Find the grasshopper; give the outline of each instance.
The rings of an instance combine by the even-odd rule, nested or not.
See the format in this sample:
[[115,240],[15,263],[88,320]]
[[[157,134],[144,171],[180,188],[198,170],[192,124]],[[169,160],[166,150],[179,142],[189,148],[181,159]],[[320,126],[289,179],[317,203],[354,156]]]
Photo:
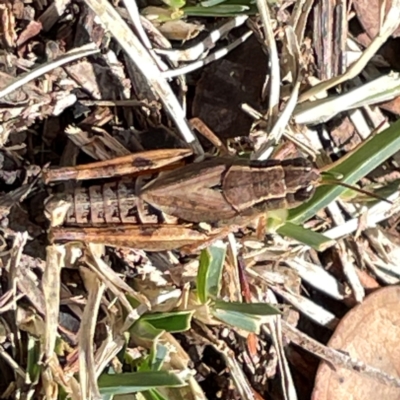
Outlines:
[[[47,210],[56,209],[61,199],[67,204],[61,219],[63,226],[51,226],[50,237],[53,241],[83,241],[99,243],[116,247],[131,247],[151,251],[201,248],[219,238],[272,210],[293,208],[311,198],[320,179],[320,172],[305,158],[283,160],[254,161],[230,157],[218,157],[178,167],[162,174],[138,190],[134,176],[153,173],[190,155],[190,149],[176,149],[145,152],[80,166],[51,169],[44,172],[45,183],[74,179],[78,180],[123,177],[103,184],[76,189],[72,192],[55,196],[48,200],[46,206]],[[184,224],[163,224],[158,222],[141,225],[137,206],[139,202],[144,202],[155,209],[180,219]],[[202,222],[209,223],[213,228],[211,232],[200,231],[195,225]]]

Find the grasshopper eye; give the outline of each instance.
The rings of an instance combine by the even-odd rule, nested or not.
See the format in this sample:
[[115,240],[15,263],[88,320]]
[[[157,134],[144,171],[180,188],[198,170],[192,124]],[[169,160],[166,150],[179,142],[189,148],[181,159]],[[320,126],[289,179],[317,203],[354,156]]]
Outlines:
[[310,185],[306,188],[306,192],[310,192],[314,190],[314,185]]

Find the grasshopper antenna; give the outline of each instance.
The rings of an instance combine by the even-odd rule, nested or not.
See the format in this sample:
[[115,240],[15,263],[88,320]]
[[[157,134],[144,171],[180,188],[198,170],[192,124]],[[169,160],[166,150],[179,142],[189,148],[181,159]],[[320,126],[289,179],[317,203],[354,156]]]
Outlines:
[[[355,191],[369,196],[378,200],[384,201],[390,204],[394,204],[391,201],[375,193],[357,187],[353,185],[351,185],[334,178],[331,178],[324,180],[319,184],[322,185],[331,185],[336,184]],[[332,174],[324,172],[323,175],[330,175]]]

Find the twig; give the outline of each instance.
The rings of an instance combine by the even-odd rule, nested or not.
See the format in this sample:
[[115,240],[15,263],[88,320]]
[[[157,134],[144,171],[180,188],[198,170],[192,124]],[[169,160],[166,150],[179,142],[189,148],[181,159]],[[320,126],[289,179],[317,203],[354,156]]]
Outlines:
[[48,63],[42,65],[34,69],[28,73],[20,76],[17,80],[0,91],[0,99],[26,84],[39,77],[55,69],[78,59],[99,53],[99,48],[98,50],[92,42],[79,48],[71,50],[55,60]]
[[362,372],[363,375],[391,387],[400,387],[400,379],[397,378],[385,373],[380,370],[368,365],[341,352],[323,345],[298,330],[286,322],[282,320],[282,327],[283,333],[287,336],[289,340],[306,350],[327,362],[336,366],[344,368],[358,372]]
[[123,0],[123,2],[132,22],[144,46],[151,50],[152,46],[152,45],[142,25],[140,16],[139,11],[137,5],[135,1]]

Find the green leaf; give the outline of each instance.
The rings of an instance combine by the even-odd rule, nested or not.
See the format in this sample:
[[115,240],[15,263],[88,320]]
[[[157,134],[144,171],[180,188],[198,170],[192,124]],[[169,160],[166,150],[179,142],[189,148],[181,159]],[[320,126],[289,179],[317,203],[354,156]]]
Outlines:
[[141,393],[145,400],[169,400],[168,398],[164,396],[156,389],[152,389],[152,390],[145,391]]
[[[151,347],[151,349],[147,357],[138,360],[136,359],[134,360],[137,365],[137,372],[157,371],[161,370],[163,364],[165,360],[169,353],[169,351],[166,346],[159,343],[156,340]],[[135,364],[131,363],[132,367]]]
[[160,371],[169,353],[168,347],[162,344],[158,343],[154,346],[153,347],[152,352],[151,356],[152,356],[151,364],[150,366],[152,371]]
[[317,251],[323,251],[335,244],[337,241],[330,239],[322,234],[313,231],[305,228],[299,225],[296,225],[290,222],[288,222],[281,226],[278,230],[279,234],[292,238],[311,247]]
[[170,7],[174,9],[178,9],[184,7],[186,3],[186,1],[184,0],[162,0],[163,3]]
[[218,242],[202,251],[200,257],[196,288],[197,288],[197,296],[201,304],[206,304],[210,296],[213,297],[217,297],[220,290],[220,284],[226,253],[226,246],[223,242]]
[[207,290],[208,294],[207,298],[212,297],[216,298],[219,294],[221,286],[221,280],[226,254],[226,243],[218,242],[209,247],[209,251],[211,255],[211,260],[207,277]]
[[207,0],[203,1],[199,1],[198,6],[201,6],[206,8],[208,7],[212,7],[225,3],[224,5],[232,6],[235,5],[250,7],[251,6],[255,6],[256,2],[255,0]]
[[32,384],[36,384],[38,382],[42,369],[40,361],[41,353],[41,345],[39,340],[28,334],[28,338],[27,365],[27,369],[26,371]]
[[207,285],[208,273],[210,269],[211,260],[211,256],[210,252],[207,247],[206,249],[202,250],[200,255],[198,272],[197,275],[197,281],[196,286],[197,292],[197,296],[201,304],[206,304],[208,295]]
[[267,303],[252,303],[232,302],[228,302],[220,300],[216,300],[214,304],[214,308],[227,311],[234,311],[239,313],[243,313],[251,315],[266,316],[280,314],[282,313],[276,308]]
[[274,210],[268,211],[267,218],[266,227],[266,231],[269,233],[275,233],[280,227],[284,225],[287,220],[288,215],[289,211],[288,209],[278,209]]
[[244,14],[253,15],[257,13],[257,9],[255,6],[239,5],[229,5],[221,4],[216,6],[211,7],[191,6],[185,7],[181,9],[187,16],[194,16],[201,17],[199,16],[208,17],[221,17],[236,16]]
[[216,301],[211,309],[213,316],[226,323],[237,328],[245,330],[249,332],[259,333],[261,324],[265,323],[265,322],[269,316],[280,314],[280,311],[266,303],[251,303],[229,302],[219,300]]
[[193,315],[194,311],[177,311],[179,312],[160,313],[152,314],[148,314],[141,317],[141,321],[144,321],[150,324],[158,330],[163,330],[169,332],[182,332],[187,331],[190,327],[191,319]]
[[129,333],[139,339],[151,342],[158,340],[164,331],[164,330],[156,328],[150,323],[145,320],[143,315],[139,320],[135,322],[129,330]]
[[139,372],[116,374],[104,374],[99,377],[98,384],[102,395],[112,394],[116,395],[121,394],[133,393],[157,388],[158,387],[181,387],[185,385],[185,382],[173,373],[165,371],[153,371],[149,372]]
[[246,314],[233,311],[229,311],[220,309],[213,309],[212,312],[213,316],[219,320],[229,325],[249,332],[258,333],[260,332],[260,325],[265,322],[260,318],[253,315]]
[[207,1],[202,1],[198,4],[203,7],[212,7],[223,3],[227,0],[205,0]]

